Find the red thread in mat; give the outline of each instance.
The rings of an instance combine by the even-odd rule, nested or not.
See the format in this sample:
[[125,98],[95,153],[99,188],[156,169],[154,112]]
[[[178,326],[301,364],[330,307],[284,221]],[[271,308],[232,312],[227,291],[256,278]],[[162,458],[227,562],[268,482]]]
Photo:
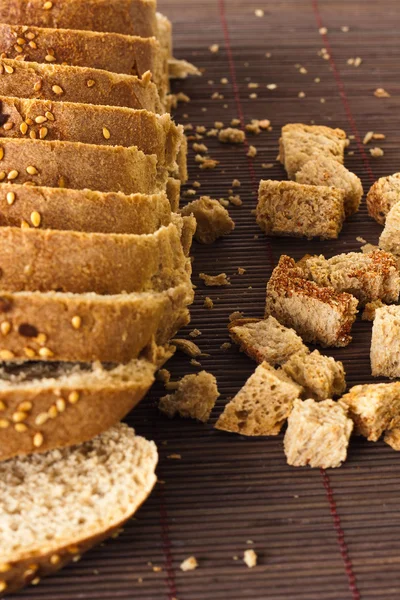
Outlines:
[[356,578],[354,572],[352,562],[349,553],[339,515],[329,477],[325,470],[320,470],[327,496],[333,521],[334,527],[337,533],[337,539],[341,555],[344,563],[349,585],[353,600],[360,600],[361,596],[357,586]]
[[[329,55],[329,63],[332,69],[339,93],[341,99],[346,113],[346,115],[356,140],[357,146],[372,184],[375,182],[375,177],[373,172],[367,155],[351,109],[349,101],[347,97],[344,85],[332,53],[332,49],[326,33],[320,33],[321,36]],[[318,0],[311,0],[312,7],[314,12],[315,19],[319,29],[323,27],[322,19],[319,11]]]
[[168,588],[168,600],[175,600],[177,593],[175,578],[175,571],[173,565],[173,560],[171,548],[171,542],[169,534],[168,519],[164,489],[163,485],[159,484],[158,489],[160,501],[160,507],[159,505],[160,514],[161,530],[162,546],[165,558],[165,562],[166,576],[165,581]]

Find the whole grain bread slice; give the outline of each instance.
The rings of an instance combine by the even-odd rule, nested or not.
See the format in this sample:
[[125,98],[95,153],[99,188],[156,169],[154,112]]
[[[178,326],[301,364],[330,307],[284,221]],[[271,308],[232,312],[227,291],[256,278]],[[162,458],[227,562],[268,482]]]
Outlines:
[[114,533],[131,517],[148,496],[156,482],[155,468],[157,461],[157,452],[155,444],[135,435],[134,431],[125,424],[120,424],[84,444],[26,457],[17,457],[0,463],[0,518],[2,525],[0,536],[0,551],[1,561],[0,588],[8,595],[34,580],[57,570],[93,546]]
[[35,221],[38,228],[45,229],[67,230],[106,233],[131,234],[152,234],[162,226],[168,226],[171,221],[171,207],[165,192],[150,195],[140,194],[125,195],[121,192],[99,192],[86,189],[80,190],[39,186],[28,186],[12,183],[3,183],[0,189],[0,226],[9,226],[20,227],[30,223],[32,213],[37,212],[40,216],[40,222]]
[[[155,370],[173,354],[168,347],[156,349],[155,361],[145,358],[134,359],[125,365],[117,365],[97,363],[87,364],[34,362],[22,365],[10,365],[0,368],[0,401],[2,409],[0,415],[0,461],[19,455],[30,454],[82,443],[105,431],[117,423],[140,402],[153,383]],[[15,419],[24,426],[15,428]]]
[[191,262],[185,256],[182,248],[180,230],[172,223],[166,227],[162,227],[154,233],[144,235],[103,233],[93,233],[44,229],[31,229],[12,227],[0,227],[0,285],[2,291],[55,291],[77,293],[94,292],[98,294],[113,294],[139,292],[161,292],[184,282],[190,285]]
[[32,99],[24,99],[0,95],[0,118],[9,128],[0,128],[0,137],[11,138],[29,138],[78,142],[89,144],[129,147],[134,146],[148,155],[157,155],[158,164],[163,168],[167,168],[170,175],[178,177],[185,183],[187,176],[186,153],[186,139],[182,126],[176,125],[169,114],[158,115],[145,110],[138,110],[126,108]]
[[[110,33],[72,29],[47,28],[0,23],[0,52],[7,58],[16,59],[30,62],[60,64],[92,68],[141,77],[149,70],[152,74],[153,80],[158,89],[161,99],[169,92],[168,61],[158,40],[154,37],[142,37]],[[34,43],[30,44],[33,39]]]
[[3,138],[0,143],[0,156],[3,155],[0,161],[0,181],[12,181],[19,184],[35,185],[53,187],[68,187],[74,189],[83,189],[87,188],[103,192],[122,192],[126,194],[139,193],[150,194],[165,190],[168,175],[166,169],[158,168],[156,155],[146,155],[135,147],[125,148],[121,146],[101,146],[76,142],[53,141],[26,139]]
[[159,345],[165,345],[179,328],[189,322],[188,306],[193,300],[193,289],[185,282],[163,292],[149,292],[113,295],[99,295],[94,293],[78,294],[55,292],[3,292],[0,297],[0,327],[3,332],[0,342],[0,361],[43,360],[81,362],[103,362],[126,363],[140,355],[154,341]]
[[151,75],[148,71],[142,78],[131,75],[112,73],[103,70],[76,66],[67,66],[55,64],[45,64],[0,58],[0,94],[6,96],[64,101],[89,104],[127,107],[161,113],[165,111],[161,103],[157,88],[151,80]]

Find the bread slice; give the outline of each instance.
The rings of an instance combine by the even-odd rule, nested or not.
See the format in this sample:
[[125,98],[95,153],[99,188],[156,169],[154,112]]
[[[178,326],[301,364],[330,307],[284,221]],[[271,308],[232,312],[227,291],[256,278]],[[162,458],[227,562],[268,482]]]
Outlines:
[[119,146],[101,146],[72,142],[3,138],[0,143],[0,151],[3,155],[0,161],[0,181],[12,181],[19,184],[28,184],[52,187],[68,187],[74,189],[83,189],[87,188],[103,192],[122,192],[126,194],[138,193],[151,194],[166,190],[167,174],[166,169],[157,168],[157,158],[153,155],[146,155],[135,147],[126,148]]
[[88,190],[76,190],[64,188],[54,188],[39,186],[28,186],[12,183],[3,183],[0,189],[0,227],[5,226],[24,227],[31,222],[31,214],[36,211],[40,216],[40,222],[35,224],[41,229],[50,229],[125,234],[152,234],[162,226],[168,226],[171,222],[171,207],[165,192],[150,195],[138,194],[125,195],[121,192],[100,192]]
[[356,431],[371,441],[377,441],[381,436],[384,431],[400,426],[400,382],[394,382],[392,383],[387,383],[358,385],[351,388],[348,393],[343,396],[341,401],[349,408],[349,415],[355,423]]
[[43,0],[30,0],[28,4],[25,0],[0,0],[0,22],[16,25],[35,26],[49,28],[78,29],[91,31],[112,32],[143,37],[158,36],[158,27],[156,15],[156,0],[64,0],[60,2],[54,2],[49,9],[43,9]]
[[307,278],[322,286],[329,286],[340,292],[347,292],[358,298],[361,305],[379,299],[386,303],[397,302],[400,291],[400,276],[398,271],[396,258],[391,253],[381,250],[377,250],[366,254],[359,252],[354,252],[339,254],[327,260],[323,255],[307,257],[301,261],[301,266]]
[[395,174],[385,177],[380,178],[373,184],[368,193],[366,199],[368,211],[371,217],[375,219],[379,223],[384,224],[388,213],[395,204],[400,201],[400,173],[395,173]]
[[258,225],[267,235],[290,236],[304,236],[310,239],[317,237],[324,239],[336,239],[342,227],[345,215],[344,210],[344,191],[338,188],[300,184],[295,182],[284,181],[260,180],[258,202],[256,210],[256,217]]
[[12,123],[11,129],[0,129],[0,137],[11,138],[29,138],[78,142],[101,145],[130,147],[135,146],[148,155],[155,154],[160,167],[167,168],[170,175],[181,178],[184,183],[187,178],[186,151],[186,139],[182,126],[175,124],[169,114],[157,115],[145,110],[136,110],[127,108],[80,104],[74,103],[0,96],[0,116],[8,127]]
[[347,407],[339,402],[328,399],[318,403],[311,399],[303,401],[299,400],[294,401],[293,409],[288,420],[288,427],[284,439],[284,448],[288,464],[292,466],[308,466],[325,469],[338,467],[346,460],[349,440],[353,427],[353,422],[347,415]]
[[28,292],[2,293],[0,297],[0,326],[2,333],[0,341],[0,360],[10,362],[35,359],[55,361],[92,362],[98,360],[102,362],[126,363],[135,358],[154,341],[159,345],[165,345],[179,328],[189,322],[188,305],[193,301],[193,292],[186,282],[163,292],[149,292],[113,295],[99,295],[94,293],[78,294],[55,292]]
[[287,327],[291,327],[307,342],[318,343],[324,346],[335,346],[340,347],[348,345],[351,340],[350,331],[356,317],[358,301],[355,297],[345,292],[338,292],[330,287],[321,287],[314,283],[305,279],[302,269],[296,266],[295,261],[290,257],[282,255],[267,285],[266,316],[272,315],[281,323]]
[[281,133],[279,157],[280,161],[284,165],[290,179],[294,179],[296,174],[310,158],[314,158],[320,155],[326,156],[332,158],[342,165],[344,161],[344,151],[348,143],[345,132],[339,128],[334,129],[326,126],[310,125],[299,123],[292,123],[284,126]]
[[82,443],[96,436],[116,424],[139,403],[154,382],[154,374],[160,363],[168,359],[172,353],[169,349],[159,348],[157,352],[158,365],[146,358],[135,359],[124,365],[103,365],[99,363],[86,364],[38,362],[0,368],[0,460],[5,460],[14,456],[41,452]]
[[159,410],[170,417],[174,417],[177,413],[182,417],[188,417],[196,419],[203,422],[207,422],[209,418],[216,401],[220,395],[217,386],[216,378],[212,374],[205,371],[198,372],[200,373],[187,375],[178,382],[176,391],[161,398],[159,402]]
[[344,206],[346,218],[357,212],[363,195],[363,189],[361,181],[355,174],[351,172],[342,165],[334,158],[322,154],[316,156],[304,164],[300,170],[295,174],[296,182],[304,184],[333,187],[344,190]]
[[159,91],[160,97],[164,99],[169,90],[168,61],[158,40],[153,37],[142,37],[101,32],[37,27],[0,23],[0,52],[7,58],[22,60],[30,62],[59,64],[92,68],[141,77],[149,70],[152,74],[152,78]]
[[320,401],[342,395],[346,388],[345,373],[342,362],[336,360],[332,357],[321,355],[317,349],[310,353],[307,349],[294,354],[283,364],[282,369],[291,379],[304,388],[303,398],[310,398]]
[[376,309],[373,323],[370,355],[371,361],[372,375],[377,376],[396,377],[400,377],[400,306],[385,306]]
[[137,109],[145,109],[151,112],[165,112],[160,100],[157,88],[151,80],[151,74],[147,72],[142,78],[130,75],[112,73],[103,70],[76,66],[67,66],[55,64],[43,64],[3,58],[0,61],[0,74],[5,75],[0,77],[0,95],[24,98],[34,98],[55,101],[63,101],[90,104],[127,107]]
[[0,464],[0,518],[2,525],[0,536],[1,571],[0,587],[7,595],[37,579],[57,570],[93,546],[114,533],[131,517],[148,496],[156,482],[155,468],[157,461],[157,452],[155,444],[135,435],[134,431],[124,424],[119,424],[92,440],[81,445],[26,457],[11,459]]
[[[400,203],[395,203],[387,214],[384,228],[379,239],[379,246],[383,249],[396,255],[396,259],[398,260],[400,255],[400,244],[399,240],[400,224]],[[400,198],[400,183],[399,185],[399,200]]]
[[55,291],[77,293],[94,292],[98,294],[114,294],[138,292],[163,291],[185,281],[190,286],[191,263],[184,255],[180,238],[180,233],[175,225],[172,223],[151,234],[137,235],[131,234],[93,233],[44,229],[31,229],[11,227],[0,227],[0,283],[2,291]]
[[300,396],[303,389],[294,382],[281,370],[276,370],[264,361],[258,367],[242,388],[236,395],[225,407],[215,426],[218,429],[250,436],[273,435],[278,435],[292,408],[294,400]]
[[193,215],[196,219],[197,223],[196,231],[194,235],[195,239],[201,243],[210,244],[220,237],[228,234],[232,232],[235,226],[234,222],[229,215],[228,211],[216,200],[203,195],[200,199],[190,202],[181,210],[181,214],[185,216]]
[[241,350],[245,352],[249,357],[260,363],[264,361],[272,365],[281,365],[287,361],[292,355],[302,351],[308,352],[307,348],[304,344],[300,336],[298,336],[294,330],[283,326],[272,316],[265,319],[236,319],[230,322],[228,326],[229,333],[233,341],[239,345]]

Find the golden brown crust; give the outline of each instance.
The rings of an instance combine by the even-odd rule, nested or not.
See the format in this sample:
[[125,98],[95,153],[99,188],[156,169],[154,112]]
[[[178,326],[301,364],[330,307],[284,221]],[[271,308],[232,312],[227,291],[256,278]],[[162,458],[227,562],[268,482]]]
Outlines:
[[114,294],[151,291],[163,291],[185,281],[190,284],[190,264],[183,252],[179,232],[173,223],[149,235],[129,235],[111,234],[5,227],[0,227],[0,284],[3,291],[55,291],[76,293],[93,292],[100,294]]
[[38,139],[67,141],[101,145],[130,147],[135,146],[146,154],[156,154],[159,165],[166,167],[171,175],[180,178],[184,181],[187,175],[186,160],[186,139],[182,127],[175,124],[169,114],[159,115],[143,110],[136,110],[127,108],[81,104],[46,100],[28,99],[0,96],[0,115],[8,125],[13,124],[10,129],[1,128],[0,137],[11,138],[29,138],[33,136]]
[[4,154],[0,162],[0,180],[18,183],[54,187],[68,187],[74,189],[91,189],[104,192],[112,191],[117,192],[121,191],[126,194],[139,193],[152,194],[166,189],[167,171],[157,167],[157,158],[153,155],[146,155],[134,147],[126,148],[119,146],[99,146],[74,142],[69,142],[23,139],[3,138],[0,143]]
[[0,59],[0,94],[7,96],[13,96],[23,98],[33,98],[90,104],[127,107],[137,109],[143,109],[160,113],[165,112],[161,104],[156,86],[151,81],[151,76],[140,79],[134,76],[112,73],[98,69],[50,64],[44,64],[8,59]]
[[[156,293],[110,296],[31,292],[5,293],[0,296],[0,321],[9,323],[9,332],[0,338],[0,359],[9,361],[34,359],[58,361],[93,362],[97,360],[104,362],[126,363],[135,358],[154,340],[162,346],[189,320],[187,306],[192,300],[193,293],[186,283],[162,293]],[[73,317],[79,317],[79,328],[73,325]]]
[[76,190],[64,188],[54,188],[39,186],[27,186],[9,183],[0,186],[0,227],[7,226],[20,227],[22,223],[29,223],[33,211],[39,212],[40,216],[39,229],[49,229],[128,234],[145,234],[152,233],[162,226],[167,226],[171,221],[171,206],[165,193],[149,195],[137,194],[126,195],[120,192],[100,192],[89,190]]

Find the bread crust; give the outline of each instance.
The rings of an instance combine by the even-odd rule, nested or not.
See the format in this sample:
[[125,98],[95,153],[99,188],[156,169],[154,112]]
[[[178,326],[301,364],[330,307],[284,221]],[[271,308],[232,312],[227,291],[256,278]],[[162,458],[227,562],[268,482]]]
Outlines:
[[[28,292],[4,293],[0,296],[0,321],[9,323],[10,331],[0,339],[0,360],[15,361],[39,359],[55,361],[92,362],[96,361],[118,363],[126,363],[135,358],[155,340],[158,345],[165,345],[179,328],[189,322],[188,304],[192,302],[193,292],[186,282],[176,287],[161,293],[145,293],[128,295],[104,296],[93,294],[76,294]],[[72,320],[75,316],[80,318],[79,328],[73,327]]]
[[[140,79],[136,76],[112,73],[98,69],[74,66],[66,66],[54,64],[43,64],[10,59],[0,59],[0,71],[5,75],[0,77],[0,95],[24,98],[33,98],[90,104],[127,107],[137,109],[144,109],[162,114],[165,110],[161,103],[157,89],[150,76]],[[7,73],[6,66],[8,70],[13,69],[12,73]],[[57,93],[52,89],[56,86]]]
[[[5,138],[0,143],[4,155],[0,163],[0,176],[5,181],[13,181],[20,184],[31,182],[35,185],[54,187],[68,187],[74,189],[91,189],[103,192],[122,192],[126,194],[139,193],[150,194],[165,190],[168,172],[157,167],[157,159],[155,155],[146,155],[135,147],[126,148],[119,146],[99,146],[77,142],[69,142]],[[32,167],[37,171],[30,175],[28,167]]]
[[[40,216],[39,228],[48,229],[127,234],[144,234],[153,233],[162,226],[168,226],[171,221],[171,207],[166,194],[162,192],[152,195],[136,194],[126,195],[121,192],[100,192],[89,190],[76,190],[64,188],[53,188],[41,186],[27,186],[9,183],[3,183],[0,189],[0,227],[7,226],[20,227],[22,223],[29,223],[33,211],[39,212]],[[15,200],[10,204],[6,198],[10,193],[15,195]]]
[[[147,155],[157,155],[158,165],[166,168],[171,176],[180,177],[184,183],[187,178],[186,151],[186,140],[182,126],[174,123],[169,114],[159,115],[143,110],[125,108],[31,99],[24,99],[0,96],[0,116],[13,125],[11,129],[0,128],[0,137],[9,138],[28,138],[33,135],[38,139],[66,141],[100,145],[129,147],[135,146]],[[36,123],[37,118],[44,122]],[[23,123],[28,124],[24,130]]]
[[77,293],[94,292],[98,294],[114,294],[152,291],[161,292],[183,282],[190,283],[190,262],[184,255],[180,239],[180,232],[172,222],[169,226],[161,228],[153,234],[143,235],[90,233],[70,231],[0,227],[0,283],[2,291],[55,291]]

